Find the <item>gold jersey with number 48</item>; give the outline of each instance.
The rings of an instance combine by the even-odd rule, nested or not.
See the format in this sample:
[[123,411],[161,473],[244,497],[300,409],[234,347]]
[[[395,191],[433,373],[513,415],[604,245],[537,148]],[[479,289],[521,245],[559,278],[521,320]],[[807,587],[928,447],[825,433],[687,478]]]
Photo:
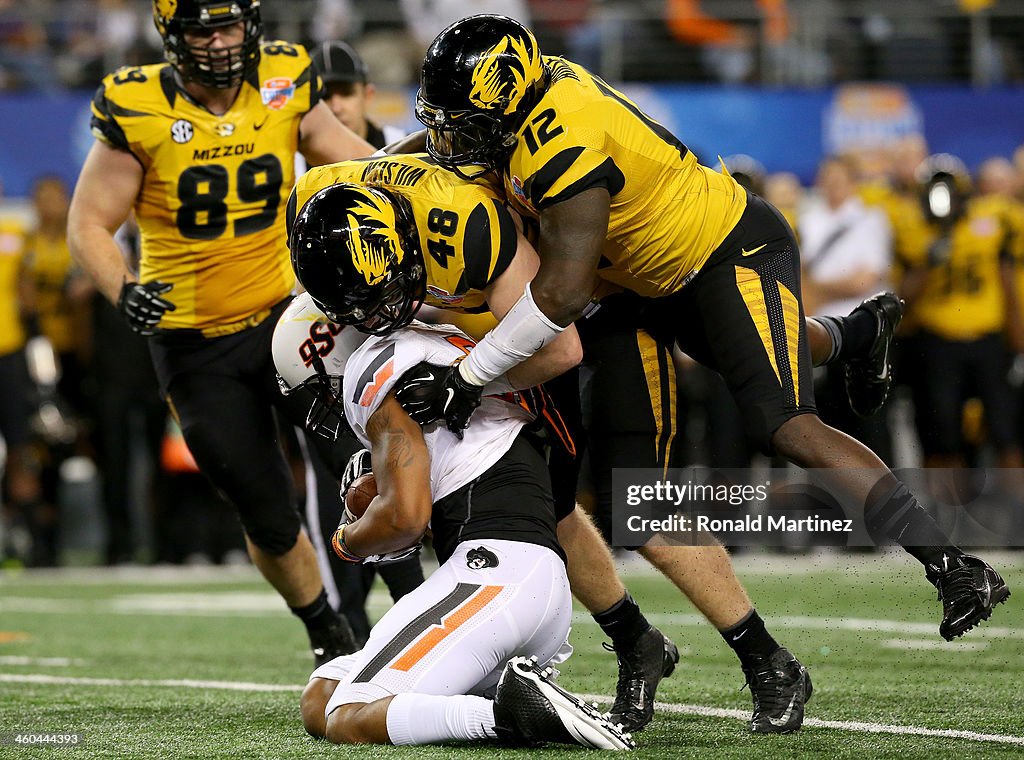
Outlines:
[[409,202],[415,220],[426,271],[427,290],[425,303],[435,307],[471,313],[487,311],[483,290],[507,268],[517,249],[517,230],[511,215],[498,194],[486,184],[462,180],[436,164],[427,155],[395,155],[355,160],[314,168],[298,179],[294,199],[289,201],[289,217],[293,217],[316,192],[340,182],[377,186],[401,195]]
[[294,286],[286,242],[284,205],[294,182],[294,156],[298,146],[300,120],[320,101],[322,86],[304,47],[281,42],[266,42],[261,47],[261,57],[256,76],[243,82],[234,104],[220,117],[190,99],[177,84],[174,70],[168,63],[122,69],[104,78],[92,103],[92,129],[97,138],[115,148],[129,151],[144,168],[143,186],[134,206],[142,237],[141,282],[158,280],[175,285],[166,297],[178,308],[163,315],[161,329],[194,328],[215,334],[263,313],[288,295]]

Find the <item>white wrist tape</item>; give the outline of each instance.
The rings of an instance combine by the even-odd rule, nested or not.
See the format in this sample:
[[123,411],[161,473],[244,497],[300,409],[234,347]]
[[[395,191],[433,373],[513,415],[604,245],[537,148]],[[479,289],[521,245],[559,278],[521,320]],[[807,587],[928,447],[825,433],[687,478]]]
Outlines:
[[459,370],[466,382],[482,386],[508,371],[537,352],[552,341],[565,329],[550,321],[537,306],[533,299],[529,283],[524,294],[506,315],[472,350],[460,366]]

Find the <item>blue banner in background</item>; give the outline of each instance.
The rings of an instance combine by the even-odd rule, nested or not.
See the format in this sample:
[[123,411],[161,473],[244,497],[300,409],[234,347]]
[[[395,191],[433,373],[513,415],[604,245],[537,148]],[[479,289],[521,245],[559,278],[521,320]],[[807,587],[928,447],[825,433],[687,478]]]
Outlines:
[[[975,91],[967,88],[872,85],[847,85],[827,90],[774,90],[704,86],[624,86],[624,92],[698,154],[704,163],[717,167],[717,157],[743,152],[761,161],[769,171],[792,171],[806,184],[812,182],[820,157],[839,148],[867,147],[922,128],[932,151],[958,154],[972,170],[993,154],[1009,157],[1024,140],[1024,88]],[[0,108],[6,117],[0,121],[0,179],[8,197],[27,196],[34,179],[43,174],[58,174],[73,183],[93,139],[88,129],[90,93],[70,93],[62,95],[0,94]],[[376,104],[387,106],[384,121],[416,129],[412,114],[412,91],[405,93],[378,93]]]

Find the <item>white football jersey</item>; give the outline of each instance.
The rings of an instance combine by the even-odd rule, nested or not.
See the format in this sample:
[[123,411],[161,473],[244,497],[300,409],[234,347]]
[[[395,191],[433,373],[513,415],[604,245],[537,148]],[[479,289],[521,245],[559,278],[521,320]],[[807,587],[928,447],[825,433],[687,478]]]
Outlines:
[[[356,436],[365,446],[370,447],[366,432],[368,421],[400,378],[411,368],[423,361],[439,365],[450,365],[467,355],[474,342],[455,327],[448,325],[428,325],[414,321],[410,326],[386,336],[371,337],[349,357],[345,371],[343,389],[345,416]],[[431,461],[431,480],[432,500],[436,502],[477,478],[492,466],[509,450],[522,427],[532,420],[532,415],[517,403],[494,396],[485,395],[461,441],[440,422],[427,426],[423,430]]]

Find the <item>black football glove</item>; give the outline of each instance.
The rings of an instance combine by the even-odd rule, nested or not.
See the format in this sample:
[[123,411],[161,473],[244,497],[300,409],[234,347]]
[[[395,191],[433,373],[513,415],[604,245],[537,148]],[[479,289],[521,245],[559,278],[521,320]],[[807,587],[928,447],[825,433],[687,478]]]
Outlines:
[[422,426],[443,419],[448,429],[461,439],[473,412],[481,403],[482,387],[467,383],[458,371],[458,365],[446,366],[422,362],[406,372],[396,385],[395,397],[412,419]]
[[160,296],[173,289],[173,284],[154,281],[144,284],[125,280],[117,304],[117,308],[133,331],[144,336],[156,335],[156,327],[166,311],[176,311],[176,305]]

